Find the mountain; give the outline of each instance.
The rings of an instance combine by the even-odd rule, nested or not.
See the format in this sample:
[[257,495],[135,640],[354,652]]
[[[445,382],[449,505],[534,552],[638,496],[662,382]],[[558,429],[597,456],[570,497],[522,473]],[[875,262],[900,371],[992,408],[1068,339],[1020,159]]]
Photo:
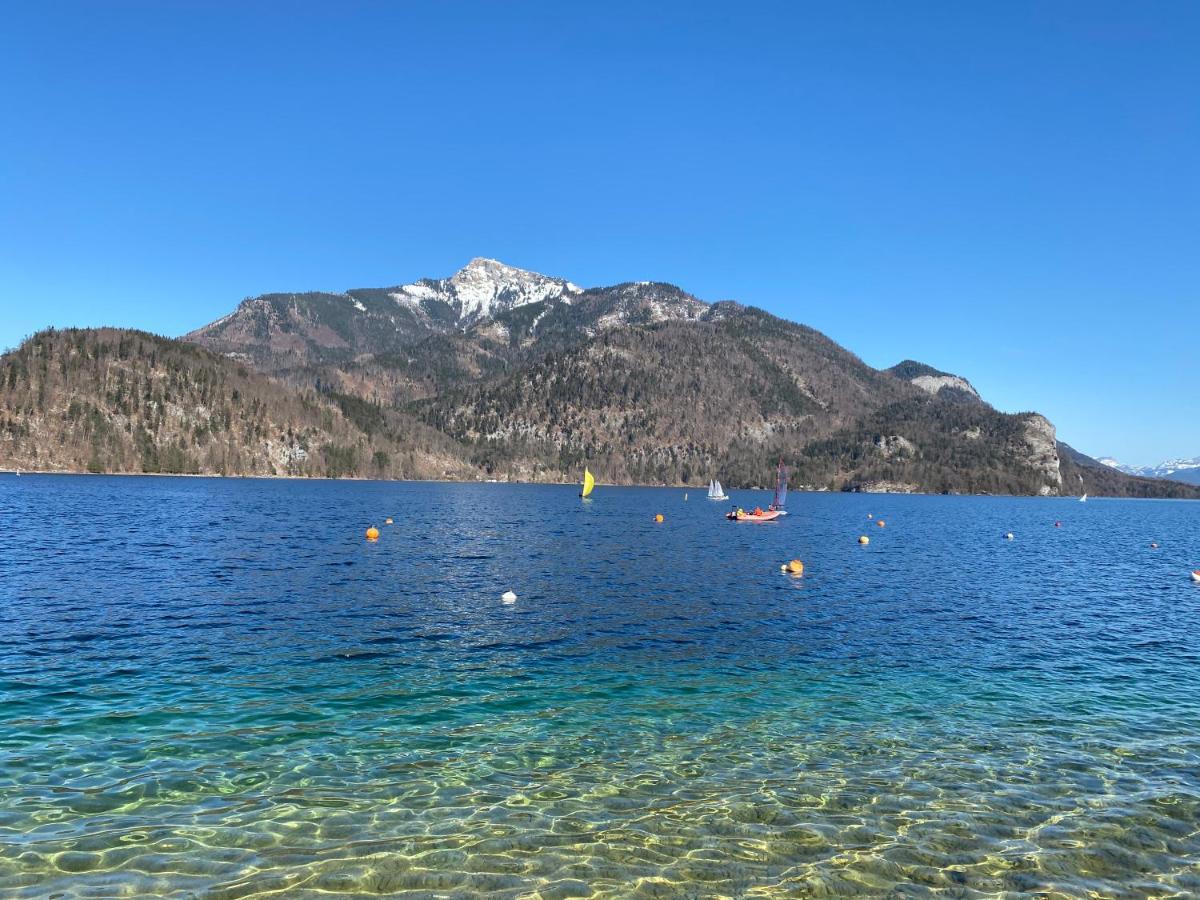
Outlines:
[[1200,490],[1117,473],[1059,443],[1053,424],[1036,413],[1003,414],[985,402],[967,379],[912,360],[879,371],[812,328],[730,301],[709,304],[671,284],[644,281],[589,288],[479,257],[448,278],[424,279],[394,287],[265,295],[244,300],[232,313],[177,340],[115,330],[44,332],[0,360],[0,466],[26,468],[546,480],[574,480],[585,463],[609,482],[696,484],[718,476],[731,487],[767,484],[780,456],[793,466],[793,486],[825,490],[1071,494],[1082,484],[1092,493],[1200,496]]
[[1089,457],[1065,444],[1059,444],[1060,465],[1064,486],[1064,493],[1075,494],[1087,493],[1094,496],[1105,496],[1192,499],[1200,498],[1200,488],[1195,486],[1172,480],[1130,475],[1121,472],[1103,461]]
[[1004,415],[981,403],[964,405],[955,387],[948,398],[872,368],[817,331],[738,304],[717,304],[690,318],[667,319],[605,331],[502,377],[460,387],[408,406],[412,413],[472,449],[473,459],[488,472],[519,478],[545,478],[576,470],[587,461],[611,478],[646,483],[700,482],[716,474],[732,485],[764,483],[774,460],[781,455],[793,463],[795,485],[834,490],[979,491],[1052,494],[1060,488],[1053,426],[1039,415]]
[[795,484],[828,489],[946,491],[1056,494],[1064,490],[1055,427],[1037,414],[1005,415],[988,406],[967,379],[909,359],[880,372],[814,330],[732,302],[709,304],[668,283],[636,282],[585,289],[569,282],[478,257],[447,279],[424,279],[394,288],[357,289],[338,294],[274,294],[245,300],[234,313],[185,337],[214,351],[252,363],[296,388],[353,395],[383,407],[400,409],[452,439],[472,462],[490,476],[525,479],[569,479],[586,460],[615,482],[689,483],[720,474],[730,486],[765,482],[771,461],[782,454],[795,461]]
[[1110,457],[1100,458],[1100,463],[1127,474],[1143,477],[1167,479],[1192,484],[1200,484],[1200,457],[1169,460],[1154,466],[1127,466]]
[[349,362],[364,355],[401,351],[430,336],[465,332],[483,320],[493,321],[524,307],[537,305],[539,313],[559,303],[567,305],[584,292],[570,282],[511,267],[490,259],[476,258],[448,279],[426,279],[390,288],[351,289],[342,293],[307,292],[267,294],[244,300],[234,312],[187,335],[184,339],[231,357],[242,358],[268,370],[283,370],[303,364]]
[[237,362],[184,342],[117,328],[41,332],[0,358],[0,467],[26,470],[318,476],[407,477],[471,477],[474,471],[451,440],[398,412],[372,407],[356,397],[321,395],[312,390],[298,392]]
[[554,350],[572,346],[610,328],[713,315],[711,307],[671,285],[640,281],[586,291],[563,279],[552,278],[478,257],[448,279],[425,279],[399,287],[350,290],[340,294],[315,292],[265,295],[244,300],[234,312],[183,337],[223,356],[243,361],[300,387],[318,383],[392,405],[434,395],[445,389],[499,375]]

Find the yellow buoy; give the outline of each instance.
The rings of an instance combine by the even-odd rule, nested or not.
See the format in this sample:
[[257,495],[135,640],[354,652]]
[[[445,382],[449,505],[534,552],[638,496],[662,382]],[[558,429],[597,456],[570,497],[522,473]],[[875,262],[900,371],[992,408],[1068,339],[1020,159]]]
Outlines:
[[385,519],[385,524],[388,525],[392,525],[394,520],[390,517],[389,517]]
[[802,575],[804,570],[803,562],[797,559],[794,559],[787,563],[780,566],[782,572],[793,575]]
[[858,544],[865,545],[869,544],[869,537],[863,535],[858,538]]
[[365,536],[368,541],[374,541],[378,540],[380,533],[376,527],[372,526],[366,530]]
[[656,514],[655,519],[656,523],[660,523],[664,522],[664,516],[660,513],[661,514]]

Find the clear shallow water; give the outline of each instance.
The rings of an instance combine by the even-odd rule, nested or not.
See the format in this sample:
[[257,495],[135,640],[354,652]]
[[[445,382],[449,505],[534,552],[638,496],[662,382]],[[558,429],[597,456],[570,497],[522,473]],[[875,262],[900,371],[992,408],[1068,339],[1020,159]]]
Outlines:
[[[795,494],[792,515],[776,525],[728,524],[700,491],[603,488],[585,505],[570,487],[29,476],[0,478],[0,895],[17,897],[146,895],[215,897],[491,893],[501,896],[745,896],[903,893],[966,896],[1039,891],[1110,896],[1200,893],[1200,589],[1187,575],[1200,564],[1200,507],[1183,503]],[[802,580],[780,574],[779,564],[795,556],[807,564]],[[384,532],[377,545],[361,539],[371,522]],[[746,505],[766,495],[734,492]]]

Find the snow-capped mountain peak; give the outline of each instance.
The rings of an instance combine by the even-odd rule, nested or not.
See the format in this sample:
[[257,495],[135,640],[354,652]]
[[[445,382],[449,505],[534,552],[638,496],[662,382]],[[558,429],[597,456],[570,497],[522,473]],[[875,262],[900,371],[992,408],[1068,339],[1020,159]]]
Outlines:
[[1105,465],[1127,474],[1138,476],[1156,478],[1164,478],[1192,483],[1200,483],[1200,457],[1172,459],[1152,466],[1134,466],[1121,464],[1116,459],[1109,457],[1102,457],[1097,460]]
[[447,304],[455,314],[458,327],[466,328],[478,321],[521,306],[559,298],[568,303],[583,290],[569,281],[514,267],[493,259],[476,257],[448,279],[426,279],[400,287],[391,296],[398,302],[420,307],[431,301]]

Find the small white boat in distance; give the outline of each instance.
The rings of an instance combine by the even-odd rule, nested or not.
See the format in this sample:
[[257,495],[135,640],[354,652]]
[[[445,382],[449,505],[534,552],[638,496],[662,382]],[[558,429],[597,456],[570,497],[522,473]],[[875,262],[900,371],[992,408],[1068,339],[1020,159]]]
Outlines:
[[1079,499],[1080,502],[1086,502],[1088,498],[1088,497],[1087,493],[1084,493]]
[[724,492],[720,482],[716,480],[711,480],[709,486],[707,500],[724,501],[730,499]]

